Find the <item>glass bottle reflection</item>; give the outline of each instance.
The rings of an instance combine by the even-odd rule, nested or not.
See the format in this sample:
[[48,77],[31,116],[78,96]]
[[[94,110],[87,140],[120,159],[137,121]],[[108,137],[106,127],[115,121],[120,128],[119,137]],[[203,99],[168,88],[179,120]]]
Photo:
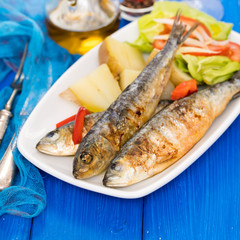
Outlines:
[[99,43],[106,37],[118,29],[119,19],[119,13],[118,8],[119,4],[118,0],[59,0],[61,1],[52,0],[47,2],[46,8],[47,12],[47,17],[46,21],[49,35],[54,40],[61,46],[67,49],[72,54],[78,53],[79,54],[84,54]]

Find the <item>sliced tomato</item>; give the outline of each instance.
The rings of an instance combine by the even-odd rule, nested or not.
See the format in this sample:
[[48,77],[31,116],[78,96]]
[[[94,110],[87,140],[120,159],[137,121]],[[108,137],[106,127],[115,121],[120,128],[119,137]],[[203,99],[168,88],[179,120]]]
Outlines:
[[208,49],[203,49],[201,50],[194,47],[195,48],[191,48],[196,50],[191,50],[182,52],[182,54],[188,54],[196,56],[225,56],[229,57],[232,61],[236,61],[240,62],[240,45],[236,43],[232,42],[227,42],[229,43],[223,46],[209,45],[208,44]]
[[229,42],[229,48],[230,46],[229,53],[229,57],[232,61],[236,61],[240,62],[240,45],[236,43],[232,42]]
[[[200,23],[200,24],[197,28],[190,36],[190,37],[195,38],[203,42],[208,40],[211,39],[211,34],[207,27],[202,23],[197,20],[188,17],[182,16],[180,17],[180,21],[184,22],[186,24],[190,27],[194,25],[196,23]],[[175,17],[171,18],[174,19],[174,18]]]
[[[205,34],[207,34],[207,36],[211,38],[211,34],[207,27],[202,23],[200,21],[200,23],[200,24],[196,30],[204,36],[204,38],[206,38]],[[180,21],[181,21],[191,26],[198,22],[199,22],[199,21],[196,20],[188,17],[182,16],[180,17]]]
[[230,47],[229,44],[227,44],[223,46],[218,45],[220,46],[212,45],[208,45],[208,49],[212,50],[213,51],[219,52],[220,53],[216,55],[227,56],[229,55],[229,51]]
[[[216,41],[211,38],[211,34],[207,27],[201,22],[197,28],[189,37],[184,43],[182,48],[185,48],[182,54],[188,54],[198,56],[228,56],[231,60],[240,62],[240,45],[236,43],[230,42],[228,40],[224,41]],[[173,22],[174,17],[169,19],[170,18],[155,19],[156,22],[164,24],[165,27],[163,32],[158,36],[156,38],[153,42],[153,47],[162,50],[168,40],[165,40],[163,35],[169,34],[172,28]],[[182,16],[181,15],[180,20],[186,24],[187,24],[187,30],[196,23],[199,21],[188,17]]]
[[191,80],[185,81],[179,84],[173,91],[171,95],[171,100],[177,100],[185,97],[197,91],[197,83],[195,79],[193,79]]
[[213,56],[217,56],[221,54],[219,53],[215,53],[201,52],[185,52],[187,53],[182,53],[183,55],[190,54],[188,55],[199,56],[204,56],[208,57]]
[[153,41],[153,48],[158,48],[156,49],[162,50],[165,45],[167,41],[166,40],[162,40],[156,39]]

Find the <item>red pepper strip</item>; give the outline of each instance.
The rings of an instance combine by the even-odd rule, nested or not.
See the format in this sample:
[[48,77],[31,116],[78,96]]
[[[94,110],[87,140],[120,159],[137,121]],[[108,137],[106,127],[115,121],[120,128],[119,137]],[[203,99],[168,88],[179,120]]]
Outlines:
[[189,95],[190,95],[198,90],[197,87],[197,83],[195,79],[193,79],[191,80],[185,81],[179,84],[173,91],[171,95],[171,100],[177,100],[181,98],[183,98]]
[[76,116],[76,114],[72,116],[56,124],[56,128],[58,128],[74,120],[75,120]]
[[75,121],[73,132],[72,139],[75,145],[80,143],[82,139],[82,132],[84,124],[84,120],[85,116],[89,114],[89,113],[86,108],[82,107],[80,107],[76,116]]

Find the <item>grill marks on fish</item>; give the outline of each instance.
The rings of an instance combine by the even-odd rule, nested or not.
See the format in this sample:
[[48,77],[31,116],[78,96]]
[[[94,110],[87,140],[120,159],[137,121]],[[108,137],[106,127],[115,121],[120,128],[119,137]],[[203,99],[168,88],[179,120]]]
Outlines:
[[[74,125],[74,121],[71,122],[61,127],[50,132],[40,140],[38,144],[36,146],[37,150],[43,153],[56,156],[70,156],[75,154],[77,150],[78,146],[79,145],[74,145],[72,138],[73,129]],[[86,116],[84,120],[84,125],[82,134],[82,138],[89,132],[92,127],[100,118],[103,114],[103,112],[99,112],[97,113],[93,113]],[[172,102],[171,100],[161,100],[158,105],[156,111],[157,112],[159,111]]]
[[[85,136],[90,130],[95,123],[100,119],[103,114],[103,112],[96,112],[98,113],[93,113],[86,116],[85,115],[83,130],[82,134],[82,138],[85,137]],[[74,122],[71,124],[74,125]]]
[[119,154],[115,157],[106,173],[103,181],[104,185],[112,187],[123,187],[141,181],[162,171],[174,163],[189,151],[204,135],[216,117],[220,115],[224,110],[226,106],[233,96],[240,91],[240,77],[229,81],[218,84],[214,86],[198,92],[186,98],[176,101],[158,113],[138,131],[138,133],[124,145]]
[[[106,111],[96,124],[92,128],[82,141],[74,158],[73,167],[73,174],[75,178],[80,179],[88,178],[98,174],[103,171],[120,149],[135,133],[140,127],[152,117],[159,101],[164,87],[167,83],[170,73],[170,67],[175,54],[179,46],[182,42],[184,38],[185,26],[179,22],[180,16],[178,12],[169,38],[163,50],[158,53],[139,75],[134,82],[127,87],[117,99]],[[80,156],[82,152],[92,155],[94,159],[92,163],[85,165]],[[101,141],[101,139],[107,139],[106,147],[102,144],[103,147],[95,151],[95,147],[91,146],[101,145],[96,141]],[[110,149],[111,147],[111,155],[107,154],[103,157],[102,151],[105,152]],[[105,162],[101,164],[97,164],[105,167],[98,168],[96,162]],[[196,24],[190,31],[190,34],[197,26]],[[90,171],[80,170],[84,168],[88,169]],[[93,137],[95,136],[102,136],[100,137]]]
[[106,127],[100,134],[111,142],[116,152],[119,151],[123,144],[128,140],[130,134],[131,136],[141,127],[143,119],[142,118],[142,114],[147,111],[145,107],[138,107],[134,102],[131,107],[128,111],[123,111],[123,114],[119,114],[119,113],[114,111],[111,115],[115,120],[114,123],[109,121],[106,125]]

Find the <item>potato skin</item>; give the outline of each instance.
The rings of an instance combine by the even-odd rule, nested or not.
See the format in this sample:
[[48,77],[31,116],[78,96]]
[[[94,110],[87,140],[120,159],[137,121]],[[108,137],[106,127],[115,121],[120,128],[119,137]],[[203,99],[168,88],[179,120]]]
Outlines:
[[59,96],[63,99],[74,103],[78,105],[78,106],[82,106],[81,105],[79,101],[70,89],[71,88],[67,88],[67,89],[60,93]]
[[120,73],[122,72],[124,68],[120,64],[117,60],[116,55],[115,57],[113,52],[112,52],[107,40],[104,40],[101,45],[99,49],[99,65],[104,64],[106,63],[109,67],[114,77],[119,78]]

